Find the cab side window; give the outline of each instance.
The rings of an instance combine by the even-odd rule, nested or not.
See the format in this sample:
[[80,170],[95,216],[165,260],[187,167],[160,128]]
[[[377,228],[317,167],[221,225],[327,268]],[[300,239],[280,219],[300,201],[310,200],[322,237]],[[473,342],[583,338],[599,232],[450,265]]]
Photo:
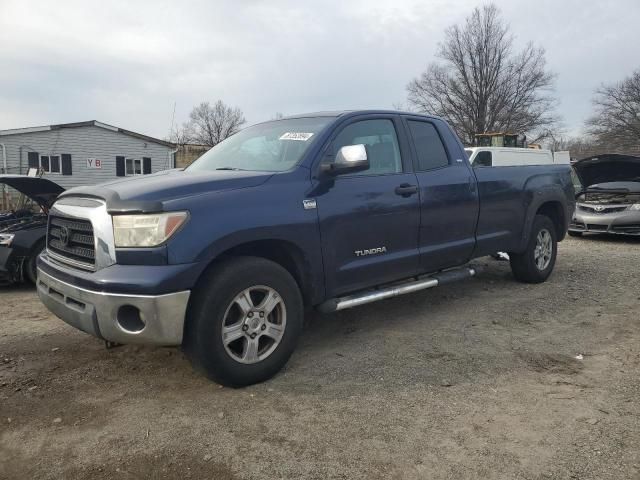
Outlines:
[[402,172],[402,165],[397,136],[393,122],[388,119],[375,119],[358,121],[348,125],[340,132],[334,141],[333,146],[334,156],[344,146],[361,144],[365,145],[370,165],[369,169],[359,172],[354,175],[376,175]]
[[473,162],[472,167],[492,167],[492,153],[489,151],[480,151],[476,156]]
[[416,150],[417,156],[417,163],[416,168],[419,172],[443,167],[449,164],[447,153],[440,137],[434,125],[428,122],[408,120],[408,124]]

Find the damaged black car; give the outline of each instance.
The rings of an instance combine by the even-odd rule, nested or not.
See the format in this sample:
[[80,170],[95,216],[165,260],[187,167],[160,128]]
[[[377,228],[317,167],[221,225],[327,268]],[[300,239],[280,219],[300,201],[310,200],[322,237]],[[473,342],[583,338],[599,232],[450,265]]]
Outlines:
[[3,204],[12,206],[5,211],[0,212],[0,285],[7,285],[28,280],[35,284],[37,278],[36,259],[45,246],[48,212],[50,207],[58,196],[64,189],[55,183],[47,179],[22,175],[7,175],[0,175],[0,184],[10,187],[18,193],[19,198],[7,192],[3,185]]
[[569,227],[569,234],[573,236],[579,236],[585,233],[608,233],[613,234],[636,235],[640,236],[640,157],[614,154],[607,154],[581,160],[573,164],[573,168],[575,175],[574,179],[577,195],[577,201],[575,213]]

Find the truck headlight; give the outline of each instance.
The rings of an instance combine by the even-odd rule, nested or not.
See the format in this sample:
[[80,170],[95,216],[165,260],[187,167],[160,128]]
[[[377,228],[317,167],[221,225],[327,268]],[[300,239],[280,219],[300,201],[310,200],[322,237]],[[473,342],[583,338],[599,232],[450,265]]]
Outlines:
[[637,204],[633,204],[628,208],[631,210],[639,211],[640,209],[640,203],[635,203]]
[[168,239],[185,223],[188,218],[188,212],[166,212],[168,213],[125,215],[113,215],[113,222],[114,239],[116,247],[152,247],[160,245]]
[[0,246],[9,247],[11,244],[15,236],[14,234],[0,234]]

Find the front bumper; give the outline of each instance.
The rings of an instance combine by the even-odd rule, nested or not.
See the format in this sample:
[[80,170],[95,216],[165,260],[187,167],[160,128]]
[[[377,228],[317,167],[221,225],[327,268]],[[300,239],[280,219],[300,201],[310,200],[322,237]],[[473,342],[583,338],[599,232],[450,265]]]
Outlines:
[[[81,288],[60,280],[38,268],[38,276],[37,289],[39,297],[48,309],[65,322],[74,327],[99,338],[113,342],[127,344],[131,343],[173,346],[180,345],[182,341],[185,316],[190,294],[189,290],[159,295],[137,295],[99,292]],[[132,312],[139,317],[137,322],[131,322]]]
[[630,235],[640,235],[640,211],[626,211],[613,213],[599,214],[585,213],[577,210],[569,226],[569,230],[574,232],[603,233]]

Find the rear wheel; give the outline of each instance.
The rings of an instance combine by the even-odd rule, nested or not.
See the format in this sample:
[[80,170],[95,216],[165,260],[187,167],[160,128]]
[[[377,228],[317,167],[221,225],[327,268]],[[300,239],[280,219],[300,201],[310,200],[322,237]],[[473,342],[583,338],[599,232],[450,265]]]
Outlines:
[[540,283],[545,281],[550,275],[553,270],[555,264],[557,252],[557,238],[554,224],[548,216],[540,215],[536,215],[533,222],[530,238],[525,251],[521,253],[509,253],[511,268],[515,278],[521,282],[532,283]]
[[45,245],[44,241],[39,241],[36,245],[32,250],[29,256],[25,261],[23,265],[23,273],[31,283],[36,284],[37,280],[37,259],[40,254],[44,249]]
[[226,386],[239,387],[257,383],[271,378],[286,364],[296,345],[303,324],[303,303],[299,289],[293,277],[280,265],[265,259],[253,257],[239,257],[226,261],[206,274],[194,295],[193,301],[188,315],[184,348],[194,364],[204,370],[208,377]]

